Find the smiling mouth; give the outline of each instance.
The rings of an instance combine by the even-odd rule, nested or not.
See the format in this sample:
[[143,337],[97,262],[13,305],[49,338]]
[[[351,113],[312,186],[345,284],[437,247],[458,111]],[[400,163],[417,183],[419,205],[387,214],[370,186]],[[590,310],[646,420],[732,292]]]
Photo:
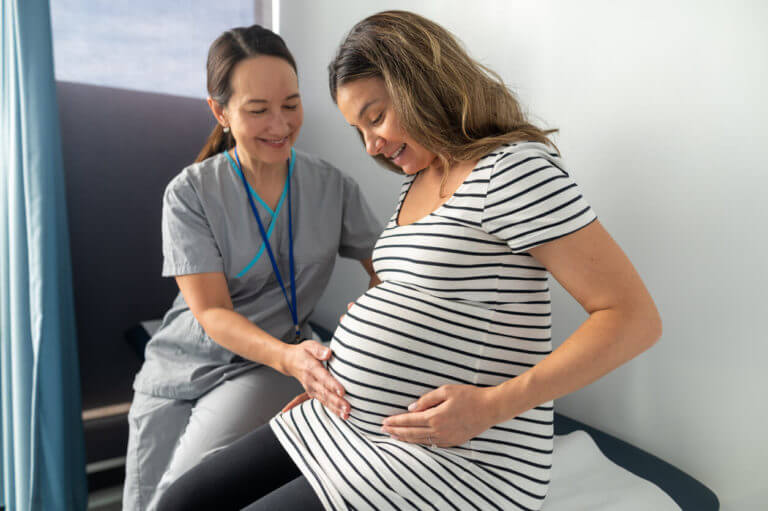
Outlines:
[[278,139],[269,139],[259,138],[260,141],[268,145],[274,146],[278,147],[281,146],[289,140],[288,136]]
[[395,160],[404,150],[407,144],[403,143],[400,148],[399,147],[397,151],[387,158],[390,160]]

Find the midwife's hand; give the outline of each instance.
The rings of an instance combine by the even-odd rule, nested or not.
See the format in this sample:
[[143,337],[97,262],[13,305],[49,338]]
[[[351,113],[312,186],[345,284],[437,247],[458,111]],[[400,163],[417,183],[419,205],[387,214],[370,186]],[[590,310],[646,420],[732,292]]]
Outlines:
[[302,385],[306,392],[306,398],[302,399],[303,394],[292,401],[285,407],[289,409],[307,399],[312,398],[317,399],[330,410],[343,419],[348,418],[350,407],[349,403],[343,398],[345,392],[343,387],[328,371],[321,362],[327,360],[331,357],[331,350],[315,340],[307,340],[295,345],[288,345],[285,352],[283,365],[287,374],[296,378]]
[[494,425],[491,413],[495,407],[492,391],[493,387],[483,388],[470,385],[454,385],[442,386],[424,395],[409,407],[409,412],[388,417],[383,422],[382,430],[393,438],[407,442],[444,447],[456,446],[466,442]]

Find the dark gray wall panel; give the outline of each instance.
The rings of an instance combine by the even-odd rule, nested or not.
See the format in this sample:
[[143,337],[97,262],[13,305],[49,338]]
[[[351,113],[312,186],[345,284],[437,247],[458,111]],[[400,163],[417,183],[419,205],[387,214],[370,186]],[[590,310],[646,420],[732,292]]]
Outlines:
[[161,317],[177,292],[174,280],[160,277],[162,259],[160,221],[163,190],[172,177],[194,160],[213,126],[213,119],[203,100],[64,82],[58,82],[58,89],[73,270],[74,290],[84,409],[131,399],[131,382],[141,363],[123,338],[124,330],[142,320]]

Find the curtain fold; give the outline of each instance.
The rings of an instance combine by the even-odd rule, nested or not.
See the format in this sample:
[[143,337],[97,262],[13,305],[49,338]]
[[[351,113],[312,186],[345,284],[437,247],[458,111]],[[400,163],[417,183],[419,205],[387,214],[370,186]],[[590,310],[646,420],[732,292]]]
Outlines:
[[59,122],[54,79],[50,10],[48,0],[1,0],[3,5],[0,15],[2,65],[0,127],[0,282],[0,434],[0,504],[13,511],[52,509],[83,510],[87,504],[87,489],[70,258]]

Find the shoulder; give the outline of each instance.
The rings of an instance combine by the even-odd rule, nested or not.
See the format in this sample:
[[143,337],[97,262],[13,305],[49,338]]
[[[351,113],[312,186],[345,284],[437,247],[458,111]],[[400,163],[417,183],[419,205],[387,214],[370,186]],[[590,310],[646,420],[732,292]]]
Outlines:
[[228,164],[224,153],[220,153],[200,162],[196,162],[186,167],[169,182],[165,189],[163,201],[166,206],[174,205],[180,202],[187,204],[200,203],[206,201],[204,196],[207,191],[219,189],[222,181],[222,174],[228,171]]
[[493,160],[493,176],[508,172],[521,167],[530,172],[539,169],[555,168],[566,175],[568,174],[564,167],[561,157],[553,147],[537,142],[520,142],[511,144],[504,144],[493,151],[486,157]]
[[224,153],[219,153],[204,160],[187,166],[168,183],[165,190],[165,196],[173,194],[179,194],[198,193],[210,187],[211,182],[221,182],[222,174],[228,171],[228,164]]
[[504,190],[503,196],[517,196],[529,190],[533,187],[539,187],[551,182],[571,178],[558,153],[550,146],[536,142],[520,142],[512,144],[500,146],[489,155],[494,163],[488,165],[488,195]]
[[487,184],[484,209],[489,210],[498,207],[518,207],[520,203],[528,203],[532,205],[545,202],[561,190],[575,186],[560,157],[553,147],[536,142],[519,142],[519,143],[501,145],[488,155],[494,163],[488,165]]
[[304,183],[308,184],[315,190],[322,190],[326,193],[349,193],[359,188],[357,181],[351,176],[319,156],[301,151],[296,149],[296,168],[299,173],[299,177]]
[[296,161],[294,165],[307,169],[306,175],[324,180],[330,179],[336,181],[341,181],[346,177],[344,173],[340,171],[337,167],[320,157],[314,154],[302,151],[294,148]]

